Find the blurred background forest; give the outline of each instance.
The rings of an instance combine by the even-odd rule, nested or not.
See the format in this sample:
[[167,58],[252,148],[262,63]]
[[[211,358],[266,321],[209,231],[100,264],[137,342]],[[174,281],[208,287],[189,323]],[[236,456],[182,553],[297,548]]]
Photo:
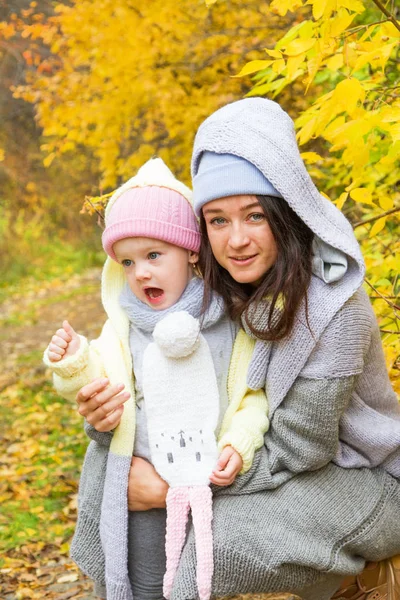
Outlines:
[[[400,6],[393,0],[181,0],[95,0],[57,2],[49,0],[0,0],[0,358],[3,367],[0,379],[0,417],[3,423],[0,498],[0,551],[8,552],[0,565],[7,589],[17,589],[4,598],[50,598],[36,573],[45,556],[56,562],[68,552],[68,542],[75,520],[75,496],[79,465],[85,444],[80,421],[70,406],[55,396],[40,363],[42,350],[56,322],[67,315],[82,332],[95,336],[103,319],[98,296],[99,269],[103,261],[98,214],[104,208],[104,196],[133,174],[142,163],[155,154],[161,156],[178,177],[190,185],[190,152],[196,130],[202,120],[218,107],[248,94],[275,98],[294,118],[304,159],[317,186],[348,216],[361,243],[367,265],[366,284],[381,328],[388,368],[396,391],[400,393]],[[65,583],[79,580],[69,564]]]

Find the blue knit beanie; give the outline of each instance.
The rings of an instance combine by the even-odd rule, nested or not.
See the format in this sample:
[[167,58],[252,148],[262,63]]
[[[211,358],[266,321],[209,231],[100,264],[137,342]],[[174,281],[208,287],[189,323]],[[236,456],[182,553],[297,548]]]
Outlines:
[[206,151],[202,154],[197,174],[193,177],[193,205],[196,215],[199,216],[203,206],[210,201],[220,198],[237,195],[268,195],[282,198],[283,197],[255,166],[243,158],[230,154],[218,154],[210,151]]

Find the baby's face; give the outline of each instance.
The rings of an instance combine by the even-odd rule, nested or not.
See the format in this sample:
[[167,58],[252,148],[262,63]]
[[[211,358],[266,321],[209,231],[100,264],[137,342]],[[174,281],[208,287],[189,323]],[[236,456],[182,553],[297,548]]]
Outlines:
[[118,241],[112,246],[119,263],[123,266],[128,284],[137,298],[155,310],[163,310],[172,306],[179,300],[193,274],[192,265],[198,260],[198,255],[192,251],[152,238],[137,237],[133,238],[126,238]]

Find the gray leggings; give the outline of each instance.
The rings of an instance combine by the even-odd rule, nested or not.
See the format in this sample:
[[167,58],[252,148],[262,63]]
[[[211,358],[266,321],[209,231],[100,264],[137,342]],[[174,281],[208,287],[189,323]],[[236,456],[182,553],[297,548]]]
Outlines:
[[[163,578],[166,566],[165,547],[166,509],[153,509],[148,511],[129,512],[128,533],[128,571],[133,593],[133,600],[163,600]],[[95,593],[101,598],[106,598],[104,587],[96,586]]]

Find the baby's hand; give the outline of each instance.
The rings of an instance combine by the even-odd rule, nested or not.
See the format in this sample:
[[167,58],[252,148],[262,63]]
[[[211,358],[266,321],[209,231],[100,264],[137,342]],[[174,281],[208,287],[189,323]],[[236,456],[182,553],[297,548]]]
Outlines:
[[48,356],[50,361],[57,362],[64,358],[71,356],[76,353],[79,348],[80,340],[78,335],[66,320],[62,323],[62,328],[58,329],[50,342],[48,349]]
[[223,450],[217,462],[216,468],[213,472],[210,478],[211,482],[219,486],[226,486],[231,485],[242,468],[243,465],[243,461],[240,455],[233,447],[228,445]]

